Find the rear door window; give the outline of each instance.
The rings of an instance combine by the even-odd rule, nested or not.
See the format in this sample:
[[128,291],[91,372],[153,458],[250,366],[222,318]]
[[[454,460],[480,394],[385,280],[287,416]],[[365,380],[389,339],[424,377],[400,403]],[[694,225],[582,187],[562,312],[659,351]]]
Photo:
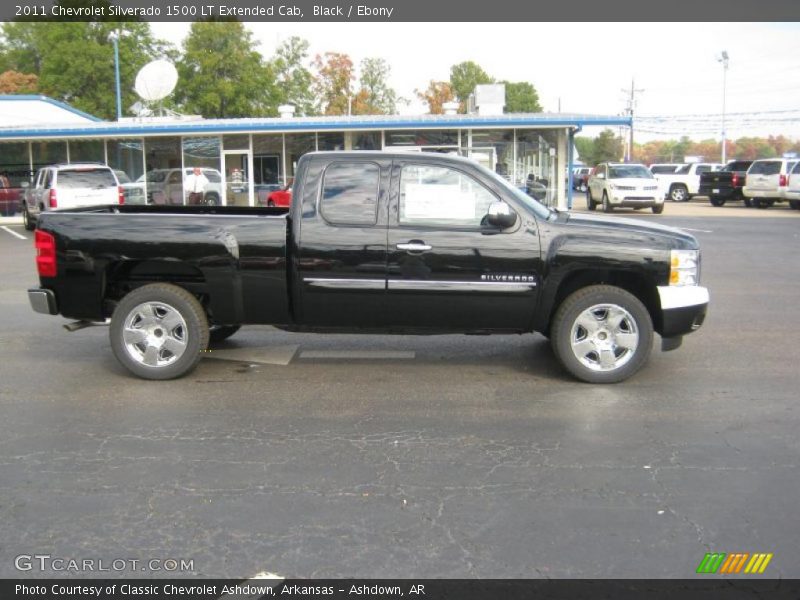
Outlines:
[[65,189],[97,189],[117,186],[116,180],[110,169],[83,169],[79,170],[63,170],[58,173],[58,187]]
[[323,217],[330,223],[348,225],[374,225],[377,220],[377,210],[380,180],[380,170],[378,164],[365,162],[333,162],[325,170],[320,204]]

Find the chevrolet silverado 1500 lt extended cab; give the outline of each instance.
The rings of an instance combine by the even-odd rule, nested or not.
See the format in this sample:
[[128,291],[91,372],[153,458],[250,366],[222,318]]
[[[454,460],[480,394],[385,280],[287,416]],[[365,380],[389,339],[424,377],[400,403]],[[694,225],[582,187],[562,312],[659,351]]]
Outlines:
[[291,208],[119,206],[42,213],[35,236],[40,286],[28,292],[34,310],[89,322],[110,321],[110,342],[116,358],[135,375],[153,380],[179,377],[194,368],[211,340],[228,337],[242,324],[268,324],[294,331],[422,333],[522,333],[536,331],[548,336],[561,365],[582,381],[605,383],[620,381],[635,373],[650,355],[654,330],[662,336],[663,349],[677,348],[683,336],[701,326],[710,296],[699,284],[700,255],[696,238],[679,230],[622,219],[566,213],[546,208],[490,171],[468,159],[441,155],[374,152],[307,153],[299,162]]

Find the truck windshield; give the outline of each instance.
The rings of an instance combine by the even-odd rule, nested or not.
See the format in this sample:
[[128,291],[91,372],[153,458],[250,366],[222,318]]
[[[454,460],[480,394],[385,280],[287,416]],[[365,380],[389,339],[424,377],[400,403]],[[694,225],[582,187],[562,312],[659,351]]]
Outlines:
[[635,178],[650,179],[654,178],[651,171],[642,165],[622,165],[618,166],[609,166],[609,179]]
[[488,176],[498,183],[502,187],[511,193],[517,201],[523,204],[535,215],[543,219],[547,219],[554,214],[552,210],[546,207],[530,196],[521,190],[512,185],[509,181],[483,166],[479,165],[480,169]]

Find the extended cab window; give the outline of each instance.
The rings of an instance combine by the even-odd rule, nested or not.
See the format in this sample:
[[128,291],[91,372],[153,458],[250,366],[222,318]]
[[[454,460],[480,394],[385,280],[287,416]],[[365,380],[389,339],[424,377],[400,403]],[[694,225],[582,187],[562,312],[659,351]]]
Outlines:
[[498,200],[495,196],[469,175],[451,168],[416,165],[405,165],[401,171],[400,185],[399,224],[406,225],[439,226],[465,228],[480,227],[481,221],[488,211],[490,204]]
[[328,222],[339,224],[366,225],[375,225],[377,216],[377,201],[379,192],[380,172],[378,165],[374,163],[358,162],[354,163],[334,162],[327,167],[324,174],[321,202],[321,213]]

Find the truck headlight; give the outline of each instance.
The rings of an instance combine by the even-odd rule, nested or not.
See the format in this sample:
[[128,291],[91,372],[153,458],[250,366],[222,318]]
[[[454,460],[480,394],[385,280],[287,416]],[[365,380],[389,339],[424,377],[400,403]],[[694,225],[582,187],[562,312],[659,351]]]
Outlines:
[[669,285],[676,286],[698,285],[700,272],[700,254],[698,250],[684,250],[672,249],[671,253]]

